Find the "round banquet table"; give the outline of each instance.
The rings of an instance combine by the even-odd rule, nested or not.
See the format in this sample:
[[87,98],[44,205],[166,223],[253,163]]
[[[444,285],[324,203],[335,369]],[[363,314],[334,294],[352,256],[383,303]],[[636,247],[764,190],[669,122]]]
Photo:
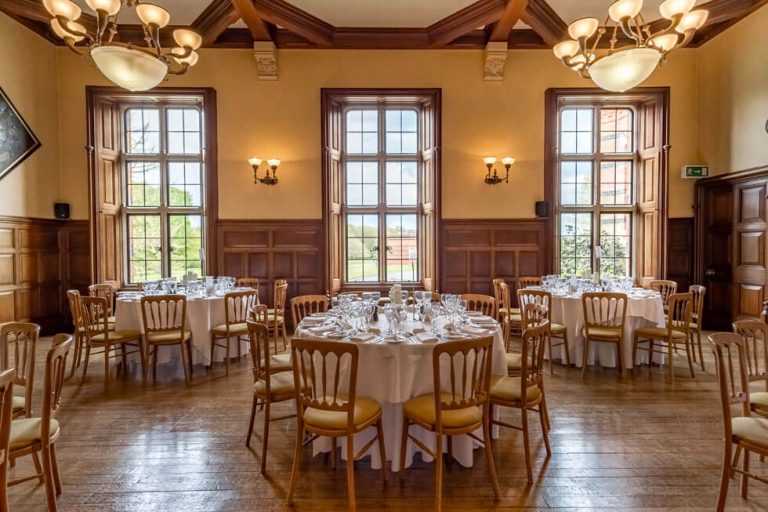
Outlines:
[[[632,346],[633,334],[636,329],[643,327],[665,327],[665,319],[662,299],[658,293],[634,290],[628,293],[627,309],[622,354],[625,368],[632,368]],[[570,361],[580,368],[584,365],[583,356],[583,348],[584,338],[582,333],[584,325],[583,307],[581,296],[573,295],[563,296],[554,294],[552,298],[551,316],[552,322],[565,325],[567,330]],[[587,365],[599,364],[604,367],[617,367],[617,356],[614,344],[608,343],[592,342],[590,348]],[[553,349],[553,353],[550,357],[558,360],[562,359],[562,346]],[[647,352],[642,351],[638,353],[638,363],[648,363]],[[658,363],[662,362],[661,356],[657,354],[654,361]]]
[[[210,297],[187,298],[186,321],[186,329],[192,333],[192,363],[210,366],[211,362],[211,329],[216,325],[225,323],[225,309],[223,296],[212,296]],[[118,298],[116,302],[115,317],[115,330],[135,330],[143,332],[143,323],[140,298]],[[178,346],[159,346],[158,363],[166,363],[181,358]],[[216,347],[214,354],[214,362],[223,361],[226,353],[224,347]],[[244,355],[250,351],[249,342],[241,340],[241,351]],[[232,337],[230,355],[238,353]],[[138,361],[138,355],[133,353],[132,358]]]
[[[391,461],[391,471],[400,471],[399,458],[401,443],[404,402],[415,397],[433,392],[432,351],[436,343],[423,343],[417,342],[389,343],[385,341],[356,343],[359,349],[357,395],[373,398],[381,403],[383,408],[383,427],[387,460]],[[453,456],[463,467],[471,467],[473,463],[473,451],[478,443],[466,434],[453,439]],[[504,341],[501,328],[497,325],[493,330],[492,375],[507,375]],[[434,447],[434,435],[418,427],[412,426],[410,433],[428,446]],[[356,452],[376,435],[373,427],[356,435],[354,442]],[[331,451],[330,439],[321,437],[313,443],[313,454]],[[294,337],[321,340],[326,338],[311,333],[304,324],[300,324],[296,330]],[[382,463],[375,443],[369,451],[373,468],[380,468]],[[406,457],[406,467],[410,466],[414,454],[421,451],[413,442],[409,442]],[[383,333],[387,328],[387,321],[381,318],[372,325]],[[422,327],[421,322],[410,320],[404,325],[407,331]],[[346,444],[342,443],[342,457],[346,458]],[[422,452],[423,460],[432,460],[427,454]],[[465,339],[482,336],[468,334]],[[482,438],[482,432],[476,432],[477,437]],[[443,370],[442,375],[449,373]]]

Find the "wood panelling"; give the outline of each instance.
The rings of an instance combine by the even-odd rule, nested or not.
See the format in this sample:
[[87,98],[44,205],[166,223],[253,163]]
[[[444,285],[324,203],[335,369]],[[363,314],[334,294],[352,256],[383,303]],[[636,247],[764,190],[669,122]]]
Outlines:
[[312,220],[278,221],[241,220],[219,220],[216,234],[217,274],[240,277],[255,277],[260,279],[259,297],[262,302],[272,305],[272,290],[275,279],[286,279],[288,283],[288,300],[295,295],[324,293],[327,289],[324,279],[324,261],[322,233],[322,219]]
[[439,249],[441,274],[439,291],[450,293],[479,293],[492,294],[491,279],[498,277],[504,279],[513,286],[513,294],[516,287],[517,278],[521,276],[539,276],[545,274],[550,258],[550,245],[547,235],[546,220],[442,220],[441,225],[441,245]]
[[673,218],[668,220],[667,272],[667,278],[678,283],[678,290],[687,290],[689,285],[693,284],[693,266],[694,218]]
[[40,219],[1,217],[0,222],[0,323],[14,320],[40,323],[44,331],[50,332],[66,329],[64,320],[68,307],[64,298],[66,289],[73,285],[83,291],[88,287],[90,271],[88,237],[88,223],[81,221],[60,221]]

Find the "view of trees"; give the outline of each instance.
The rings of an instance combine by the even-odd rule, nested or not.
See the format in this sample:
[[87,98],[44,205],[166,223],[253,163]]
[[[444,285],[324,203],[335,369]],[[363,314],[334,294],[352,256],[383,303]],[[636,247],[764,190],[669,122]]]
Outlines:
[[[563,228],[560,241],[560,258],[561,266],[560,273],[566,275],[582,275],[582,273],[591,273],[591,264],[592,248],[590,236],[576,235],[576,226],[567,223]],[[603,276],[629,276],[629,257],[625,245],[621,242],[621,238],[610,235],[606,230],[601,230],[601,243],[602,255],[600,263],[600,271]]]

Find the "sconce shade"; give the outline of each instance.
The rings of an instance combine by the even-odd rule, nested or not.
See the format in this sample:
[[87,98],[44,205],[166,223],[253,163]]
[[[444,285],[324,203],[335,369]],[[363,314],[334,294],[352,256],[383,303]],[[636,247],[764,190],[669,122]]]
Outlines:
[[255,157],[248,159],[249,164],[253,166],[257,166],[261,165],[262,161],[262,159]]
[[269,166],[273,167],[277,167],[280,165],[281,161],[282,160],[276,159],[269,159],[267,162]]
[[143,23],[148,26],[152,24],[156,25],[160,28],[167,26],[170,20],[170,14],[163,8],[153,4],[147,3],[142,3],[136,6],[136,11],[138,16]]
[[130,91],[145,91],[151,89],[160,83],[166,77],[168,69],[165,62],[138,50],[116,46],[102,46],[91,49],[91,55],[99,70],[110,80],[121,87]]
[[202,42],[202,37],[194,31],[186,29],[177,29],[173,31],[173,35],[174,39],[179,46],[186,47],[190,47],[194,50],[196,50],[201,46]]

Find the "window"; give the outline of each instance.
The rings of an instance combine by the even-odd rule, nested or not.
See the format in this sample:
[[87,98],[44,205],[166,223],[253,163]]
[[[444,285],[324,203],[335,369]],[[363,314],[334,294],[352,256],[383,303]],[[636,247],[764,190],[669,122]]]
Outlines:
[[438,128],[435,124],[439,105],[439,90],[417,90],[400,93],[396,90],[383,90],[381,94],[347,94],[345,90],[327,89],[323,91],[324,143],[327,158],[324,163],[324,178],[326,182],[326,229],[328,234],[329,280],[334,288],[387,286],[391,283],[431,283],[434,277],[435,263],[434,245],[436,221],[435,211]]
[[139,105],[129,102],[121,105],[122,119],[122,165],[125,183],[123,212],[125,240],[126,283],[136,283],[168,277],[182,278],[189,270],[201,276],[204,271],[204,247],[205,231],[203,124],[203,115],[200,105],[186,102]]
[[[619,276],[633,275],[634,261],[632,244],[636,212],[635,175],[638,164],[636,107],[631,104],[622,104],[591,102],[569,102],[560,106],[558,117],[558,154],[557,167],[558,185],[559,273],[565,274],[583,275],[598,271],[604,275]],[[595,268],[598,254],[601,268]]]

